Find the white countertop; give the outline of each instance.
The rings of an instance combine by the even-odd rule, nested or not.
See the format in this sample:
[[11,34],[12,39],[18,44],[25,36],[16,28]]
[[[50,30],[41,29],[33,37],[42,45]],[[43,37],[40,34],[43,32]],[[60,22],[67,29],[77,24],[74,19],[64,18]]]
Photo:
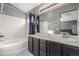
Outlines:
[[42,34],[38,33],[40,34],[30,35],[29,36],[41,39],[48,40],[61,43],[64,44],[70,45],[73,46],[79,47],[79,36],[70,36],[67,38],[63,38],[61,34],[51,34],[53,35],[46,34]]

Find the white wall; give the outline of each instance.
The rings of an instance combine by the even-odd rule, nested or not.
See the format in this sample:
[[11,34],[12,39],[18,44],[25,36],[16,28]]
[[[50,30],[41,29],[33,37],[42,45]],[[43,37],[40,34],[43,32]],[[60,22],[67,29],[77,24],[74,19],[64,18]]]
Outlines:
[[5,34],[5,38],[12,38],[10,37],[17,38],[21,38],[27,35],[28,33],[27,28],[27,24],[26,19],[16,17],[5,15],[0,14],[0,34],[1,32],[4,36]]
[[[60,32],[60,13],[65,12],[71,10],[77,9],[79,7],[77,5],[79,4],[76,4],[72,3],[74,4],[69,4],[55,10],[52,9],[51,11],[45,13],[40,15],[40,19],[41,23],[43,21],[47,21],[51,24],[48,25],[48,30],[53,30],[54,32],[55,33]],[[42,26],[42,25],[41,24],[41,26]]]
[[74,10],[72,11],[60,14],[61,15],[60,22],[71,21],[79,19],[78,18],[78,10]]
[[40,33],[48,33],[48,21],[42,21],[44,22],[40,22]]
[[43,24],[43,31],[44,33],[48,33],[48,21],[44,21]]

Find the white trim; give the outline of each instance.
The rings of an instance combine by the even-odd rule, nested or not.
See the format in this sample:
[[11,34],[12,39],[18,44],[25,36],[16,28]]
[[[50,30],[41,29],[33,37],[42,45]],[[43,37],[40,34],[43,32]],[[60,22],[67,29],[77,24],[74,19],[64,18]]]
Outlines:
[[4,4],[2,2],[1,7],[1,15],[3,11],[3,6]]

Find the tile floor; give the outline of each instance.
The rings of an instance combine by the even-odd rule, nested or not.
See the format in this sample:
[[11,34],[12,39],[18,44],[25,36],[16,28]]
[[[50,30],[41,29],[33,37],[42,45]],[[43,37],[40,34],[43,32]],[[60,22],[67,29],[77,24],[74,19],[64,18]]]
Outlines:
[[33,56],[33,54],[32,54],[28,51],[28,47],[26,50],[21,52],[22,53],[18,53],[20,54],[16,56]]
[[27,42],[26,47],[24,50],[25,51],[20,52],[17,56],[35,56],[33,54],[28,51],[28,42],[27,40],[26,44]]

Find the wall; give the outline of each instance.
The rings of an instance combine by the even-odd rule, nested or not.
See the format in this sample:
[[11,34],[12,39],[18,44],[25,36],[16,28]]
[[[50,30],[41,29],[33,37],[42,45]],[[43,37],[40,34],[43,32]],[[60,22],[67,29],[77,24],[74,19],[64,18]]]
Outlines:
[[48,21],[49,25],[48,23],[48,30],[54,30],[55,33],[60,31],[60,13],[64,12],[75,9],[78,9],[78,3],[71,3],[64,5],[60,7],[59,5],[59,7],[55,9],[51,8],[51,10],[44,13],[40,14],[39,10],[42,5],[43,7],[43,4],[42,4],[39,6],[28,12],[29,14],[31,12],[37,15],[41,14],[40,15],[40,24],[41,24],[40,28],[41,30],[42,28],[41,33],[43,29],[43,25],[42,27],[44,21]]
[[27,26],[26,19],[16,17],[5,15],[0,14],[0,23],[1,21],[0,26],[0,34],[1,32],[4,36],[5,34],[5,38],[12,38],[10,37],[17,38],[21,38],[27,35]]
[[77,7],[78,4],[69,4],[67,5],[62,7],[55,10],[52,10],[43,14],[40,15],[40,20],[44,21],[48,21],[49,22],[48,29],[49,30],[54,30],[54,32],[59,32],[60,30],[60,13],[71,10],[76,9],[78,9],[78,5]]
[[72,27],[72,25],[76,25],[77,28],[77,21],[67,21],[65,22],[61,22],[61,24],[60,28],[63,29],[71,29]]
[[40,15],[40,20],[42,20],[42,22],[47,21],[49,22],[48,29],[48,30],[52,30],[56,31],[54,30],[58,31],[59,29],[59,19],[58,21],[59,17],[59,15],[58,17],[56,10],[55,12],[45,13],[47,14]]
[[48,21],[44,21],[43,24],[43,29],[40,31],[43,31],[43,33],[47,33],[48,31]]
[[73,34],[77,34],[77,21],[64,21],[66,22],[61,22],[61,24],[60,28],[63,29],[72,29]]
[[[28,31],[28,24],[26,19],[27,17],[25,19],[25,16],[27,16],[24,12],[19,9],[8,3],[4,3],[3,8],[4,6],[2,13],[0,15],[0,33],[4,35],[5,37],[3,38],[22,38],[27,37]],[[0,5],[1,5],[1,4],[0,3]]]
[[8,3],[4,3],[3,5],[3,9],[2,14],[7,15],[13,16],[21,18],[25,18],[25,13],[21,10],[18,8]]

